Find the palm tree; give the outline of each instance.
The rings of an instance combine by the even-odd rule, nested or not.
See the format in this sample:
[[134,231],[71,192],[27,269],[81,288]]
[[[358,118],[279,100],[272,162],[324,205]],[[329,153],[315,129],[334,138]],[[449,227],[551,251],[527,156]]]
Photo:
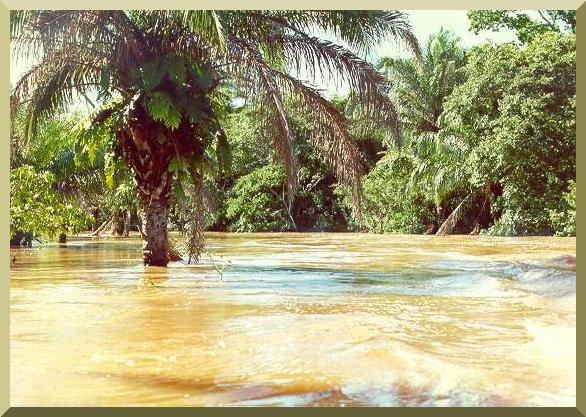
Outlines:
[[[214,167],[220,169],[229,163],[229,143],[221,127],[221,99],[223,88],[235,89],[247,98],[263,121],[263,127],[286,168],[288,196],[292,200],[297,184],[297,164],[293,151],[293,139],[284,103],[286,99],[303,110],[314,125],[313,143],[319,147],[340,181],[354,186],[355,200],[359,201],[359,178],[361,169],[356,146],[348,130],[347,121],[323,96],[319,90],[295,76],[305,70],[311,77],[321,74],[347,81],[363,112],[385,123],[391,134],[398,138],[398,124],[395,109],[388,97],[386,78],[356,54],[366,53],[378,42],[388,37],[404,42],[417,52],[418,46],[403,12],[395,11],[16,11],[11,14],[11,35],[17,54],[37,61],[22,77],[12,91],[13,103],[26,102],[25,133],[32,136],[40,119],[49,117],[81,96],[94,97],[102,104],[94,119],[93,129],[108,129],[113,138],[113,147],[133,171],[145,217],[143,257],[145,265],[167,266],[167,216],[171,186],[180,176],[192,178],[195,184]],[[317,32],[333,34],[348,45],[349,49],[312,35]]]
[[422,60],[400,58],[396,59],[388,57],[382,58],[377,65],[395,85],[392,93],[398,106],[401,122],[404,128],[416,135],[429,132],[434,133],[439,131],[438,121],[443,109],[443,103],[446,97],[450,95],[454,88],[464,80],[464,75],[461,69],[464,65],[466,57],[464,49],[460,45],[460,39],[450,32],[441,28],[438,32],[430,36],[422,51]]
[[422,51],[422,60],[382,58],[378,65],[395,85],[392,95],[398,106],[400,121],[410,140],[410,145],[416,157],[416,165],[410,184],[414,187],[431,194],[436,204],[437,218],[437,228],[446,220],[446,211],[443,203],[450,193],[467,187],[467,174],[463,162],[466,158],[469,150],[467,144],[459,138],[440,131],[444,100],[448,97],[456,86],[463,82],[464,76],[462,69],[465,64],[466,57],[464,49],[459,45],[460,39],[448,31],[442,29],[430,37]]

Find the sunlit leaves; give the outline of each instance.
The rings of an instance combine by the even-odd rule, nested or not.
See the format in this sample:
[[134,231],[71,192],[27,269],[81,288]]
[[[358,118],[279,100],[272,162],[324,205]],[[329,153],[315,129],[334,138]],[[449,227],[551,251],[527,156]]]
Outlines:
[[568,186],[568,190],[563,193],[559,208],[549,210],[549,216],[557,235],[562,236],[576,236],[576,181],[570,180]]
[[259,231],[292,230],[292,225],[284,210],[285,192],[285,182],[284,169],[274,164],[268,164],[238,179],[226,204],[226,217],[233,222],[229,228],[234,231]]
[[[376,233],[421,233],[426,229],[429,223],[433,223],[434,215],[432,202],[419,191],[409,189],[408,183],[416,162],[413,157],[405,153],[401,154],[395,150],[389,150],[383,158],[378,161],[376,165],[362,180],[363,193],[362,226],[369,231]],[[338,187],[337,192],[344,204],[348,205],[346,188]]]
[[470,183],[477,187],[487,187],[496,184],[503,192],[495,195],[490,207],[497,220],[488,232],[498,234],[550,234],[556,231],[547,210],[557,210],[556,203],[567,188],[568,181],[575,179],[575,148],[576,144],[575,115],[575,35],[548,32],[537,36],[523,48],[508,44],[498,46],[487,45],[473,49],[466,70],[467,81],[457,88],[446,102],[442,128],[464,139],[471,150],[466,162]]
[[482,30],[490,30],[495,32],[503,28],[515,30],[518,38],[523,43],[527,43],[534,39],[537,35],[545,33],[549,31],[559,31],[566,30],[575,31],[576,21],[576,14],[575,10],[536,10],[531,17],[525,12],[518,10],[469,10],[468,15],[470,25],[470,29],[477,34]]
[[17,231],[31,232],[36,236],[47,236],[51,238],[60,233],[74,233],[85,229],[89,223],[89,217],[81,210],[71,203],[64,200],[62,196],[53,189],[55,182],[55,176],[48,172],[37,172],[32,166],[22,166],[11,171],[10,210],[11,220],[10,224],[11,236]]

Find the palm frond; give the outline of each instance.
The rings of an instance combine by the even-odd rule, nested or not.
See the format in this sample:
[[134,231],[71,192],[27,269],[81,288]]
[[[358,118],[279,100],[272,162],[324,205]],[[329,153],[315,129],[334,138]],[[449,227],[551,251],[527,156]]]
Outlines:
[[339,111],[314,88],[305,84],[297,79],[279,71],[272,70],[277,82],[292,100],[298,104],[300,110],[304,109],[306,115],[313,124],[311,142],[321,150],[322,157],[332,168],[338,180],[352,188],[356,209],[359,210],[361,199],[360,177],[364,171],[360,161],[358,149],[354,139],[350,133],[347,119]]
[[403,42],[407,46],[419,57],[420,53],[418,43],[413,33],[406,13],[399,11],[385,11],[332,10],[328,11],[276,11],[277,16],[285,18],[290,24],[304,32],[311,32],[317,29],[335,36],[363,55],[369,52],[380,42],[387,39]]

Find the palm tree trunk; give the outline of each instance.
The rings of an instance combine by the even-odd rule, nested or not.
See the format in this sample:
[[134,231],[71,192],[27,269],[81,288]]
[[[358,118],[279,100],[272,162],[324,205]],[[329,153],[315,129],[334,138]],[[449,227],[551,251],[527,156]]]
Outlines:
[[158,200],[154,200],[145,207],[145,218],[144,231],[145,235],[143,249],[143,259],[144,265],[157,266],[165,266],[169,263],[168,248],[169,243],[168,240],[167,222],[168,210],[168,204]]
[[172,175],[169,170],[171,160],[177,151],[171,139],[174,134],[179,134],[178,130],[172,133],[153,121],[142,106],[136,103],[127,116],[128,129],[118,131],[119,139],[124,149],[124,157],[134,172],[142,205],[143,216],[143,265],[158,266],[166,266],[169,261],[167,224],[170,201],[170,190],[172,182]]
[[203,178],[200,174],[196,174],[193,179],[194,183],[189,188],[188,194],[191,200],[189,207],[189,220],[187,224],[186,243],[187,249],[188,263],[189,265],[193,259],[194,263],[198,263],[205,244],[204,227],[205,229],[205,219],[204,188]]

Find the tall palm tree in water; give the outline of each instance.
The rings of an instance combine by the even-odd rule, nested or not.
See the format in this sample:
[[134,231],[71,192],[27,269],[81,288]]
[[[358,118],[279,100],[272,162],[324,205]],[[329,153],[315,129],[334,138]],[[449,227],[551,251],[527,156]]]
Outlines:
[[[297,183],[297,165],[293,149],[293,140],[285,103],[304,110],[315,128],[312,139],[341,182],[352,185],[358,202],[361,165],[346,120],[317,88],[300,79],[299,75],[334,77],[349,84],[352,98],[369,117],[387,125],[391,134],[398,138],[398,125],[395,108],[389,100],[386,79],[360,56],[386,38],[404,42],[416,52],[419,47],[403,12],[394,11],[16,11],[11,14],[11,37],[18,57],[23,56],[36,62],[22,77],[12,90],[12,103],[26,107],[25,133],[32,136],[40,119],[49,117],[82,97],[92,97],[98,101],[93,127],[111,134],[113,148],[133,171],[144,212],[144,265],[166,266],[168,262],[167,218],[171,186],[181,175],[190,177],[195,187],[195,198],[201,198],[201,178],[212,164],[221,168],[229,162],[229,143],[220,124],[222,88],[234,88],[255,107],[265,129],[286,169],[288,196],[292,199]],[[344,47],[322,38],[316,34],[337,38],[349,47]],[[199,229],[204,222],[194,221]]]

